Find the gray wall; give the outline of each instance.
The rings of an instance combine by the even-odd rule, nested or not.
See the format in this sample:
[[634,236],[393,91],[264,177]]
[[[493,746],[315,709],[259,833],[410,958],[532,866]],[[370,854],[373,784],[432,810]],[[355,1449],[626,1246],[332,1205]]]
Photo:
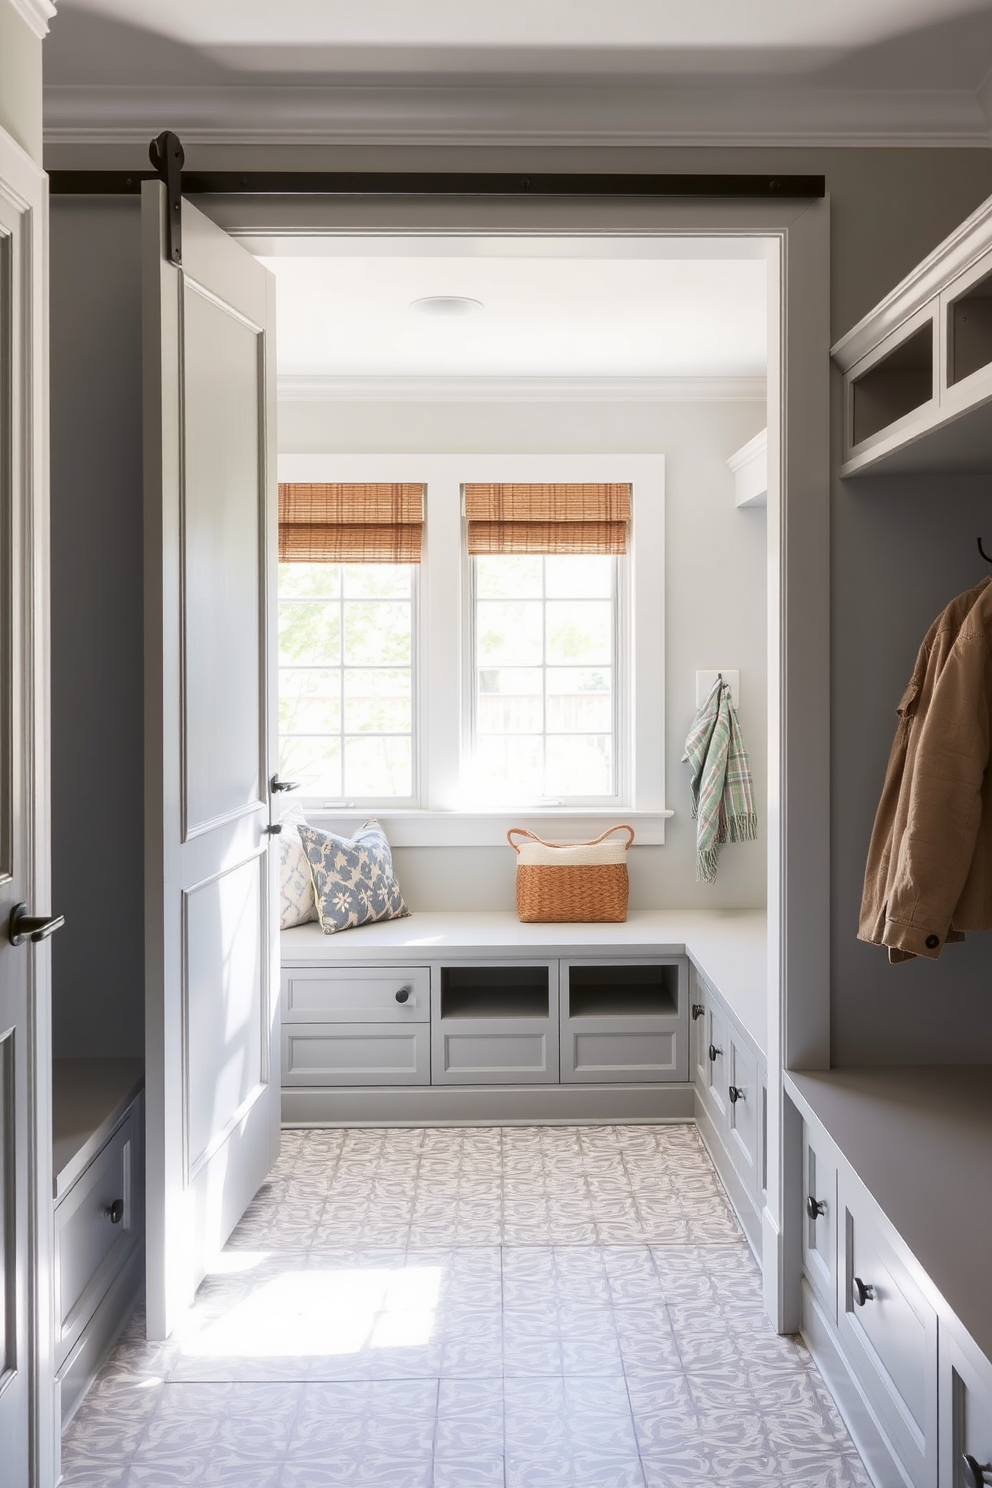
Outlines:
[[53,900],[66,915],[66,927],[53,941],[54,1055],[140,1056],[143,1052],[143,871],[142,490],[139,214],[137,202],[57,199],[51,208],[52,628],[52,748]]
[[42,157],[42,42],[8,0],[0,0],[0,126],[40,165]]
[[[575,452],[661,453],[665,455],[666,729],[666,804],[677,813],[667,824],[664,847],[635,847],[630,855],[631,907],[756,908],[764,907],[767,750],[765,528],[764,510],[738,510],[726,459],[765,425],[763,403],[661,404],[361,404],[288,402],[279,407],[280,452],[365,452],[479,451],[508,453]],[[756,782],[759,841],[725,847],[715,886],[695,882],[694,824],[689,815],[687,767],[681,762],[686,734],[695,710],[695,669],[717,665],[741,670],[741,723]],[[514,856],[506,848],[398,849],[397,871],[406,899],[413,909],[514,909]]]

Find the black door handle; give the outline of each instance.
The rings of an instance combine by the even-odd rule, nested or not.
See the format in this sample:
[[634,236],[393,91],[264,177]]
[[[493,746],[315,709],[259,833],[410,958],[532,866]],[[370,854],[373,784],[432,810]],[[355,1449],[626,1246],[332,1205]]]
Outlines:
[[125,1207],[123,1199],[116,1199],[112,1203],[104,1212],[113,1225],[120,1223],[124,1216]]
[[11,946],[18,946],[29,938],[33,942],[42,942],[65,924],[65,915],[33,916],[26,914],[27,904],[22,902],[14,906],[10,915],[8,935]]
[[962,1457],[963,1472],[966,1488],[983,1488],[990,1481],[986,1475],[992,1471],[992,1463],[979,1464],[975,1458],[966,1452]]
[[744,1099],[745,1092],[742,1088],[731,1084],[728,1091],[731,1103],[735,1105],[740,1100]]
[[809,1218],[813,1220],[825,1213],[826,1205],[825,1201],[819,1201],[812,1195],[808,1195],[806,1205],[806,1211]]
[[723,1051],[711,1043],[708,1049],[709,1061],[714,1062],[717,1057],[721,1056]]
[[270,790],[275,793],[292,791],[299,788],[299,782],[281,781],[278,774],[271,776],[270,785]]

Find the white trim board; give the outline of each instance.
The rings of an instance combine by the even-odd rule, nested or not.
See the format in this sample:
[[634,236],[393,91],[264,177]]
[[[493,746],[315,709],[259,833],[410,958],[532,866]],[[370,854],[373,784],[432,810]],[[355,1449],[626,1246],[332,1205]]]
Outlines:
[[55,15],[56,8],[52,0],[9,0],[12,7],[28,25],[37,37],[43,38],[48,34],[50,21]]
[[727,459],[726,464],[734,476],[735,492],[735,502],[738,508],[766,507],[767,503],[768,479],[768,428],[762,430],[743,446]]
[[550,402],[554,403],[711,402],[765,402],[767,383],[765,376],[650,377],[630,376],[605,377],[479,376],[456,377],[430,376],[356,376],[287,373],[278,377],[279,402],[512,403]]
[[610,80],[544,83],[428,83],[411,75],[382,84],[205,87],[126,87],[52,86],[45,91],[45,140],[47,144],[139,143],[144,147],[166,119],[187,144],[430,144],[728,146],[990,147],[990,125],[979,93],[952,89],[823,89],[768,85],[691,86]]

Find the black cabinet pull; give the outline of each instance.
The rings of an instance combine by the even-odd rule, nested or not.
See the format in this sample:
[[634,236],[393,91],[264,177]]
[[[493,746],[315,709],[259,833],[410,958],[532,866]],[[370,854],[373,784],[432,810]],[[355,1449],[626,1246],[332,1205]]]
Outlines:
[[992,1463],[979,1464],[975,1458],[966,1452],[961,1458],[965,1488],[983,1488],[991,1481],[986,1475],[992,1472]]
[[123,1199],[115,1199],[109,1207],[104,1210],[105,1215],[110,1219],[111,1224],[115,1225],[120,1223],[124,1217],[125,1207]]
[[745,1093],[743,1089],[732,1084],[729,1088],[729,1097],[732,1104],[736,1105],[737,1101],[745,1099]]
[[867,1301],[875,1299],[874,1289],[873,1285],[864,1283],[862,1279],[856,1276],[853,1279],[853,1284],[855,1295],[854,1300],[859,1307],[863,1307]]
[[395,993],[395,999],[398,1004],[405,1004],[410,999],[410,988],[402,988]]
[[813,1220],[825,1213],[826,1207],[825,1201],[819,1201],[812,1195],[808,1195],[806,1203],[806,1211],[809,1218]]
[[716,1058],[722,1055],[723,1051],[711,1043],[708,1049],[708,1055],[711,1062],[715,1062]]
[[693,1021],[696,1021],[705,1011],[705,1006],[702,1004],[697,1004],[692,1004],[691,1013]]

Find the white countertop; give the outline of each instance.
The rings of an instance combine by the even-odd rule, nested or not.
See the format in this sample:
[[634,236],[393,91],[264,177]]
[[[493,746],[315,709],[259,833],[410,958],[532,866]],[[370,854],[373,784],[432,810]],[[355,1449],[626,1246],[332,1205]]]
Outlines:
[[465,956],[565,957],[623,950],[627,954],[686,954],[727,1003],[764,1056],[767,1042],[766,990],[767,986],[766,917],[764,911],[632,911],[624,923],[521,924],[512,912],[416,912],[405,918],[367,925],[326,936],[315,922],[281,932],[281,962],[287,966],[325,964],[360,965],[366,962],[413,962]]
[[823,1073],[787,1073],[784,1083],[802,1111],[819,1120],[944,1299],[988,1358],[992,1358],[992,1287],[989,1282],[989,1237],[992,1233],[992,1067],[964,1066],[837,1068]]

